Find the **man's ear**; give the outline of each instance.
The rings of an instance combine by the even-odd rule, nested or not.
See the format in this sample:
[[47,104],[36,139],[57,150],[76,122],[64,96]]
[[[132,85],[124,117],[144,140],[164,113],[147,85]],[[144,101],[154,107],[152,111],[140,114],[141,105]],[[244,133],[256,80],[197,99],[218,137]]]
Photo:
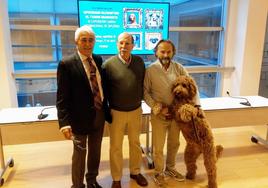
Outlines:
[[134,42],[133,44],[132,42],[132,49],[130,50],[133,50],[135,46]]

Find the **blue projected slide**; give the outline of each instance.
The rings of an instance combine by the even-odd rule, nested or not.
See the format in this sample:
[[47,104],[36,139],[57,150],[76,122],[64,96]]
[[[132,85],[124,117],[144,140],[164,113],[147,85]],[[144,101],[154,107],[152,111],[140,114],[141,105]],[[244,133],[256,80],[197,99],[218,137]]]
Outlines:
[[91,26],[96,34],[96,43],[94,49],[94,53],[99,54],[116,54],[117,52],[116,41],[119,34],[123,32],[130,32],[133,36],[135,46],[133,52],[135,54],[153,54],[153,49],[159,40],[168,38],[169,8],[169,3],[149,3],[127,2],[111,2],[83,0],[78,0],[79,26],[86,25]]

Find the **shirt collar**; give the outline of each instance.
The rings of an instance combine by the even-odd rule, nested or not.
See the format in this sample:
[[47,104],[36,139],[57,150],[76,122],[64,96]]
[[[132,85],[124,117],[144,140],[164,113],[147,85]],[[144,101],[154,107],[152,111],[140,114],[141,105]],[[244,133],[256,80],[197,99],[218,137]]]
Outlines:
[[[78,51],[77,51],[79,56],[82,61],[82,62],[87,60],[88,58],[88,57],[82,54]],[[93,59],[91,54],[90,58]]]
[[130,58],[128,62],[123,59],[119,53],[118,55],[119,59],[124,63],[122,64],[126,64],[129,65],[132,59],[132,55],[130,55]]

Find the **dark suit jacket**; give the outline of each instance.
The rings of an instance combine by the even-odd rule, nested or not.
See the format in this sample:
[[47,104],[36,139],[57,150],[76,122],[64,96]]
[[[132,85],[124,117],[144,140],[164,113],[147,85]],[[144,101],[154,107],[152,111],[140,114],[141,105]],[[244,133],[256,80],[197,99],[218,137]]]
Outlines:
[[[99,127],[93,127],[96,113],[95,111],[94,102],[93,96],[88,78],[85,71],[81,60],[77,52],[69,57],[61,61],[58,66],[57,75],[57,85],[58,83],[57,98],[56,105],[58,113],[59,128],[70,125],[74,134],[78,134],[83,135],[87,134],[92,131]],[[102,83],[104,94],[103,106],[105,111],[105,116],[107,121],[111,123],[110,111],[107,104],[106,95],[105,77],[104,76],[101,68],[102,62],[102,58],[99,56],[93,54],[93,58],[97,66],[102,78]]]

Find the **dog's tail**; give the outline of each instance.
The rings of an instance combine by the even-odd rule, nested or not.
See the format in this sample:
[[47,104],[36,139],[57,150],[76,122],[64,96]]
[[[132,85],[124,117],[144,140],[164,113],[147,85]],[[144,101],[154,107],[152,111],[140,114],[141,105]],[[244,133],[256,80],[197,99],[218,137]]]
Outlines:
[[223,150],[223,146],[221,145],[217,145],[216,148],[216,156],[217,160],[222,156]]

